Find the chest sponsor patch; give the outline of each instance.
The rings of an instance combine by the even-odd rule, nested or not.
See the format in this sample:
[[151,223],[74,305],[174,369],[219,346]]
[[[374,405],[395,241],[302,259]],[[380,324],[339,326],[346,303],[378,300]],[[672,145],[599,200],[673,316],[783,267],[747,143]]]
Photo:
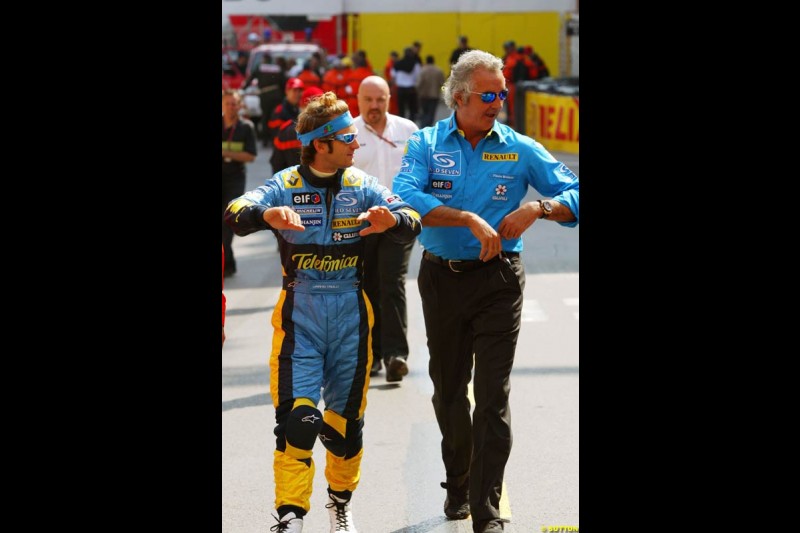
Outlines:
[[359,213],[363,210],[358,206],[358,198],[357,193],[350,191],[341,191],[335,196],[334,213],[339,214],[344,213],[348,213],[352,214]]
[[321,205],[321,195],[318,193],[293,193],[292,196],[292,201],[293,205]]
[[515,176],[497,173],[491,173],[490,177],[494,178],[499,179],[515,179]]
[[301,217],[301,224],[304,226],[322,226],[322,217]]
[[482,155],[482,160],[485,161],[497,162],[514,161],[519,161],[519,153],[490,153],[484,152]]
[[332,220],[332,229],[345,229],[358,227],[363,223],[355,217],[351,217],[349,218],[340,218]]
[[433,180],[431,183],[431,187],[434,189],[443,190],[452,190],[452,181],[448,180]]
[[499,201],[508,201],[508,197],[505,196],[508,188],[504,185],[500,184],[495,187],[494,192],[495,193],[492,197],[492,200]]
[[508,187],[501,184],[494,188],[494,196],[492,196],[492,200],[504,202],[508,202],[508,196],[505,195],[508,191]]
[[337,231],[332,233],[332,238],[335,242],[339,242],[343,240],[349,240],[359,238],[360,236],[357,231],[351,232],[341,232]]
[[323,214],[323,209],[320,205],[319,207],[296,207],[292,209],[296,212],[301,215],[308,215],[312,214],[319,215]]
[[404,157],[402,160],[401,165],[399,172],[404,173],[409,173],[413,171],[414,167],[414,159]]
[[578,179],[578,178],[564,163],[560,163],[559,167],[556,169],[556,173],[560,174],[570,179]]
[[293,171],[283,176],[284,187],[289,188],[303,188],[303,181],[300,175]]
[[451,152],[434,152],[431,159],[433,165],[429,172],[436,175],[453,176],[461,175],[461,150]]

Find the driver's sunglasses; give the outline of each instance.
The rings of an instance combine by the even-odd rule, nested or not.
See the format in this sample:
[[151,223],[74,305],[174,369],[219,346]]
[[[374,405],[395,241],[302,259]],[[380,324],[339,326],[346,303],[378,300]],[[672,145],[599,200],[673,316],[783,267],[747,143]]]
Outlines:
[[346,144],[350,144],[355,141],[358,134],[357,129],[356,132],[350,133],[333,135],[331,140],[338,140]]
[[493,103],[498,96],[502,102],[507,98],[509,90],[505,89],[500,91],[499,93],[489,92],[477,93],[479,92],[470,91],[470,93],[475,94],[479,94],[482,102],[487,103]]

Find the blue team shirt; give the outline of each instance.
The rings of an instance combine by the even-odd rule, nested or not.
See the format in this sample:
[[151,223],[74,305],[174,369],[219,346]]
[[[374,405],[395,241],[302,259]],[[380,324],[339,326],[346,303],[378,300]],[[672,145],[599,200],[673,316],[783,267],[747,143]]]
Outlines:
[[[473,148],[458,129],[454,113],[449,117],[415,133],[409,138],[399,173],[394,178],[392,190],[424,217],[431,210],[442,205],[475,213],[497,230],[504,217],[519,207],[530,186],[539,193],[569,207],[577,219],[572,222],[559,222],[562,226],[573,227],[579,223],[579,179],[568,167],[554,158],[541,144],[503,124],[496,122],[487,135]],[[433,254],[450,259],[478,259],[481,248],[480,243],[467,227],[427,227],[424,223],[419,239],[424,248]],[[522,238],[502,239],[502,250],[519,253],[523,247]]]

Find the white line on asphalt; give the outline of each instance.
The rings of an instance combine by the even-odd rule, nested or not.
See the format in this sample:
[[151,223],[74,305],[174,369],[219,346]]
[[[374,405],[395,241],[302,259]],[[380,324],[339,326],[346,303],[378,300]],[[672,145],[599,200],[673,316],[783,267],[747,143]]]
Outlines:
[[522,322],[543,322],[548,320],[548,316],[543,309],[537,300],[533,299],[524,299],[523,304],[521,319]]

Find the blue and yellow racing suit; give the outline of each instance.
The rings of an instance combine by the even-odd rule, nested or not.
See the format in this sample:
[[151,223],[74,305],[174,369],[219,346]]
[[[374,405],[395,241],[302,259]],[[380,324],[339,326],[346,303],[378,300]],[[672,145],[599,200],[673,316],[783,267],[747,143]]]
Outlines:
[[[357,233],[369,225],[356,217],[374,206],[386,206],[400,222],[385,233],[403,243],[413,240],[421,229],[419,214],[398,196],[379,184],[378,179],[354,167],[340,170],[331,178],[320,178],[313,175],[307,166],[299,165],[282,170],[267,180],[264,185],[232,201],[226,210],[225,221],[240,236],[270,228],[278,240],[283,272],[283,287],[272,316],[274,331],[270,362],[270,389],[276,412],[276,450],[274,456],[276,507],[279,511],[293,509],[300,517],[309,510],[314,471],[311,455],[315,440],[318,436],[327,449],[325,474],[332,491],[353,491],[359,482],[362,451],[362,427],[372,358],[370,334],[373,323],[373,309],[361,286],[364,241]],[[279,230],[270,227],[263,219],[265,209],[287,205],[299,214],[305,231]],[[320,388],[325,405],[324,416],[316,409],[320,398]]]

